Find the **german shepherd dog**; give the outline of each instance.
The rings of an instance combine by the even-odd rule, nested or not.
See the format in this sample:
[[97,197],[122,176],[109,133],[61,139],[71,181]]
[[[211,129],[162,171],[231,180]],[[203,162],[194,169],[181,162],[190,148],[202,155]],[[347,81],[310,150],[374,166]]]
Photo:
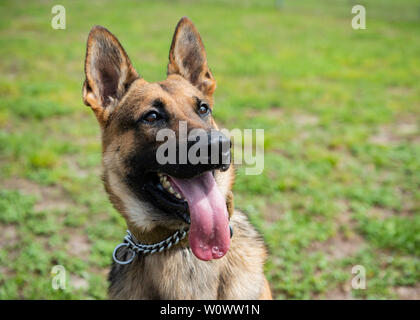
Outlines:
[[[127,245],[121,248],[112,266],[109,276],[109,297],[113,299],[272,299],[269,286],[263,272],[263,267],[266,257],[266,248],[262,239],[242,212],[234,210],[232,188],[234,181],[234,168],[225,162],[197,164],[190,163],[160,164],[156,157],[157,150],[162,143],[156,138],[160,129],[171,129],[179,136],[180,121],[187,123],[188,130],[197,129],[220,132],[212,117],[213,99],[216,83],[207,63],[206,53],[200,36],[196,28],[188,18],[183,17],[176,27],[170,49],[166,80],[154,83],[147,82],[134,69],[125,51],[115,36],[101,26],[93,27],[88,37],[85,64],[85,81],[83,87],[83,102],[91,107],[99,123],[102,140],[103,181],[111,202],[125,219],[130,233],[130,242],[141,245],[142,251],[135,251]],[[220,151],[220,158],[230,157],[230,140],[221,133],[204,141],[210,149],[213,144],[229,143],[229,155]],[[146,248],[156,243],[168,243],[151,252]],[[175,237],[174,233],[184,230],[184,238]],[[171,243],[161,240],[177,238]],[[136,257],[126,262],[131,255]],[[125,264],[116,263],[122,259]]]

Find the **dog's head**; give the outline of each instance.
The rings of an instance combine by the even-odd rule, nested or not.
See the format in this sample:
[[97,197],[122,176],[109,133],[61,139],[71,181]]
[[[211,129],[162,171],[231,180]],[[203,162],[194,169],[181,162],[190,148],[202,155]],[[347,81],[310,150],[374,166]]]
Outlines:
[[[166,81],[150,83],[140,77],[132,65],[129,58],[116,37],[103,27],[97,26],[92,29],[88,38],[85,65],[86,79],[83,88],[83,102],[92,108],[100,124],[102,135],[104,179],[106,189],[114,206],[121,212],[128,222],[145,232],[152,232],[157,227],[176,229],[190,225],[189,240],[191,248],[198,258],[205,260],[222,257],[229,248],[229,226],[226,202],[233,183],[233,170],[230,166],[230,140],[219,131],[212,117],[213,97],[216,83],[207,64],[206,53],[198,31],[189,19],[183,17],[177,25],[170,50]],[[201,160],[207,157],[208,161],[193,162],[190,158],[191,154],[199,155]],[[200,132],[195,139],[190,139],[193,132]],[[170,140],[170,132],[174,133],[175,141]]]

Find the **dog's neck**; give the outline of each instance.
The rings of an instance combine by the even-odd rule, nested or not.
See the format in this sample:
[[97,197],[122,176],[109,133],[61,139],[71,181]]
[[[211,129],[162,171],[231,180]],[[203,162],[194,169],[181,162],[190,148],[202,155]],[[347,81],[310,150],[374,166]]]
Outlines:
[[[139,228],[131,223],[127,224],[128,229],[138,242],[138,243],[151,245],[152,244],[158,243],[166,239],[174,234],[177,230],[167,228],[160,226],[158,226],[149,231],[143,231]],[[188,236],[180,241],[176,246],[179,247],[188,247]]]

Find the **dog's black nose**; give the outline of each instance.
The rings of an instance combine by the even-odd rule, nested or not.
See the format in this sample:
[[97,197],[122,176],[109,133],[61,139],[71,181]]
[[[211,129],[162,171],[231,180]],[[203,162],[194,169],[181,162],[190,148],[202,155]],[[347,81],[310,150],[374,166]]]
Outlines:
[[[231,161],[231,142],[229,138],[221,132],[217,130],[212,130],[210,131],[196,131],[190,135],[189,135],[186,149],[181,150],[181,141],[177,146],[177,161],[173,164],[165,165],[164,170],[169,174],[181,178],[188,178],[193,177],[206,171],[217,169],[224,171],[229,169]],[[184,157],[183,163],[181,160],[181,153],[186,151],[188,157]]]
[[209,155],[210,163],[219,167],[222,171],[226,171],[229,168],[231,160],[231,140],[225,135],[221,132],[216,130],[212,130],[209,134]]

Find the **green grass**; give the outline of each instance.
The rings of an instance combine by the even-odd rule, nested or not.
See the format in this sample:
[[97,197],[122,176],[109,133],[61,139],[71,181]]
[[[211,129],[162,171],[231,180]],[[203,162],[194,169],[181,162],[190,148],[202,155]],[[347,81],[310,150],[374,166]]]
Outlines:
[[[235,204],[249,214],[251,220],[263,234],[270,250],[266,273],[276,298],[286,299],[346,297],[363,298],[404,298],[401,288],[412,297],[419,292],[420,274],[420,44],[420,10],[418,1],[360,0],[367,8],[367,30],[351,29],[351,1],[238,1],[89,1],[63,0],[67,15],[67,30],[51,29],[51,3],[43,1],[20,2],[0,1],[0,229],[0,299],[106,299],[106,273],[110,264],[112,250],[124,234],[125,221],[111,207],[100,181],[100,147],[99,130],[92,112],[82,104],[81,91],[86,37],[93,24],[101,24],[116,34],[144,78],[153,81],[164,79],[171,36],[178,19],[186,14],[194,21],[205,42],[210,65],[218,83],[214,116],[226,128],[261,128],[265,130],[265,171],[259,176],[248,176],[239,167],[235,188]],[[351,290],[352,268],[355,264],[366,267],[367,290]],[[67,272],[67,290],[53,290],[51,270],[54,265],[63,265]]]

